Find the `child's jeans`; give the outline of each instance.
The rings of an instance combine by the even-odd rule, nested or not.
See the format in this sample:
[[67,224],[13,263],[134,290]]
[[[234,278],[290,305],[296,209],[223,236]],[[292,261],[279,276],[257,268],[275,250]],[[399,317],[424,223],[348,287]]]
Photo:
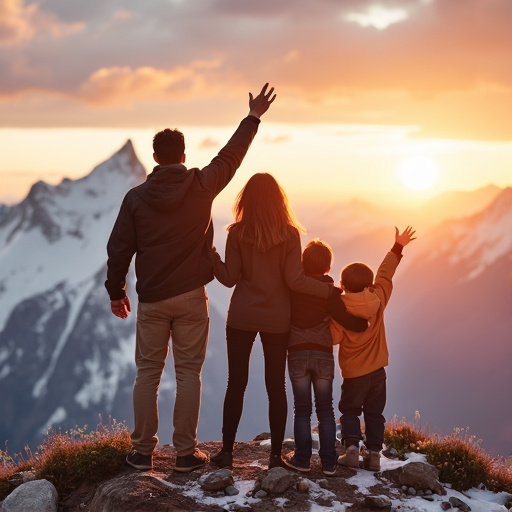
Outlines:
[[359,416],[364,415],[366,440],[365,444],[368,449],[374,451],[381,451],[384,438],[385,419],[383,413],[386,401],[386,373],[384,367],[360,377],[344,378],[341,388],[341,398],[339,402],[339,409],[342,415],[340,419],[342,439],[353,438],[361,439],[361,428]]
[[332,393],[332,385],[334,377],[334,354],[320,351],[305,350],[288,353],[288,368],[294,396],[294,422],[295,456],[298,461],[308,464],[312,454],[311,417],[312,411],[312,385],[314,391],[315,405],[318,422],[319,438],[320,444],[319,455],[323,463],[332,464],[337,460],[335,447],[336,437],[336,432]]

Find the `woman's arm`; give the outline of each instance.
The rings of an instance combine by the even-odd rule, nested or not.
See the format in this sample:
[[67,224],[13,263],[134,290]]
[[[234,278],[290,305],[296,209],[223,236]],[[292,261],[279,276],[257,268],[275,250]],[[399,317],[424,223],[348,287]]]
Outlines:
[[241,272],[242,265],[240,247],[238,243],[234,239],[234,237],[229,234],[226,241],[225,262],[222,261],[220,256],[213,246],[211,255],[214,273],[217,280],[225,286],[232,287],[238,282]]

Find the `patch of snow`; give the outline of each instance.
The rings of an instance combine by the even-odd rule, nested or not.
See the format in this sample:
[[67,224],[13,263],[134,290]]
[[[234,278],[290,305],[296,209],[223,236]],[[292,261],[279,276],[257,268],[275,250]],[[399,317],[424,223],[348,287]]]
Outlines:
[[84,409],[89,408],[91,404],[95,404],[105,401],[105,406],[107,410],[111,410],[120,383],[126,374],[128,368],[131,368],[134,364],[132,355],[133,351],[128,349],[134,345],[134,338],[130,338],[126,340],[120,340],[120,346],[110,351],[109,355],[106,359],[108,363],[107,367],[104,366],[102,356],[97,349],[90,358],[83,362],[85,368],[90,374],[74,398],[77,403]]
[[1,364],[8,359],[9,355],[9,351],[8,349],[4,347],[0,347],[0,364]]
[[40,434],[42,435],[46,434],[53,425],[57,425],[61,423],[65,420],[67,416],[67,412],[64,408],[60,406],[54,411],[46,421],[43,426],[40,430]]
[[40,397],[46,390],[47,383],[54,371],[58,360],[78,317],[84,303],[89,293],[94,286],[94,281],[89,281],[79,286],[71,293],[70,310],[67,319],[66,325],[58,340],[48,365],[45,371],[35,384],[33,388],[32,394],[34,398]]
[[6,377],[10,374],[11,370],[11,368],[9,364],[7,364],[1,369],[0,374],[0,380]]

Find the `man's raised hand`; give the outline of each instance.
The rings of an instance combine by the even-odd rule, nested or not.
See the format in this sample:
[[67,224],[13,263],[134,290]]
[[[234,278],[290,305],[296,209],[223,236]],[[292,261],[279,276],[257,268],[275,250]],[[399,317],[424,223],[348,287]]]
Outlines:
[[267,111],[270,105],[276,98],[276,94],[273,94],[274,90],[273,86],[267,93],[267,89],[269,85],[267,82],[263,87],[260,93],[255,97],[249,91],[249,106],[250,110],[249,115],[259,118]]

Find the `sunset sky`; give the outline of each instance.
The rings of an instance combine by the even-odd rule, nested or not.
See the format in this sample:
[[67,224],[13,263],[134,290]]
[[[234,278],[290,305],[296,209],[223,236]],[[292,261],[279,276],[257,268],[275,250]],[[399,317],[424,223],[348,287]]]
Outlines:
[[[38,178],[56,185],[64,176],[74,179],[84,175],[131,139],[141,160],[149,172],[152,166],[151,138],[154,132],[166,127],[181,129],[186,135],[188,165],[203,166],[212,158],[248,111],[248,92],[258,93],[265,81],[274,86],[279,97],[266,115],[244,165],[224,197],[230,201],[252,172],[267,171],[275,175],[292,198],[348,197],[356,195],[380,201],[417,201],[446,190],[471,190],[491,183],[503,187],[512,185],[512,2],[508,0],[80,0],[0,0],[0,202],[13,203],[21,200]],[[400,172],[409,159],[409,173],[438,179],[421,191],[409,188]],[[415,167],[420,157],[427,167]]]

